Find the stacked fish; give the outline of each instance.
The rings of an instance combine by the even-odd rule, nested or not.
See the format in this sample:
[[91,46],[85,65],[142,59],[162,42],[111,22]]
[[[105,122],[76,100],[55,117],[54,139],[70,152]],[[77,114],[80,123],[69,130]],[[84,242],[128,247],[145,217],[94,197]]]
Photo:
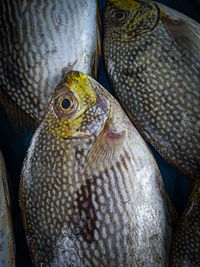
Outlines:
[[177,230],[173,238],[172,251],[170,256],[173,223],[175,212],[165,190],[160,172],[149,148],[118,103],[103,87],[87,74],[96,76],[100,52],[97,4],[95,0],[88,1],[84,0],[36,1],[7,1],[0,2],[0,29],[2,38],[0,42],[0,102],[4,107],[15,129],[21,132],[24,128],[35,129],[22,169],[20,188],[20,201],[25,231],[31,254],[37,266],[200,266],[200,209],[199,205],[200,193],[199,177],[200,161],[200,25],[182,14],[155,2],[144,0],[107,0],[104,16],[104,59],[111,84],[121,105],[140,132],[158,151],[165,159],[175,166],[186,176],[195,182],[187,207],[177,225]]

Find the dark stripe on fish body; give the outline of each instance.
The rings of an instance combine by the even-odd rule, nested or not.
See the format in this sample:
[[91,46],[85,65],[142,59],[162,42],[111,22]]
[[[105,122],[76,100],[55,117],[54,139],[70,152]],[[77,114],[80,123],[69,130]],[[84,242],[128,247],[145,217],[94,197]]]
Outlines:
[[[120,188],[120,195],[122,195],[121,203],[124,207],[124,211],[121,215],[121,221],[124,226],[125,230],[127,226],[127,232],[130,232],[130,237],[125,235],[124,238],[123,242],[123,246],[126,247],[128,242],[129,242],[129,244],[135,243],[131,236],[131,231],[134,229],[128,229],[128,221],[132,216],[133,210],[135,214],[136,212],[136,208],[134,204],[132,203],[133,201],[134,190],[133,181],[131,176],[126,177],[126,175],[128,171],[130,172],[132,166],[130,164],[128,169],[126,161],[129,156],[128,155],[127,157],[128,153],[122,153],[126,155],[125,159],[123,155],[122,154],[120,158],[121,158],[120,162],[116,162],[116,166],[118,171],[118,175],[116,172],[116,184],[119,180],[121,185],[120,187],[118,183],[118,188]],[[127,266],[127,264],[131,264],[130,261],[130,252],[124,255],[124,259],[123,266]],[[119,250],[121,249],[121,241],[119,241],[118,251]],[[131,210],[129,206],[129,204],[131,206]],[[132,255],[132,258],[134,258],[134,255]],[[126,221],[125,218],[125,213],[126,215]],[[134,174],[134,170],[132,169],[132,170]]]

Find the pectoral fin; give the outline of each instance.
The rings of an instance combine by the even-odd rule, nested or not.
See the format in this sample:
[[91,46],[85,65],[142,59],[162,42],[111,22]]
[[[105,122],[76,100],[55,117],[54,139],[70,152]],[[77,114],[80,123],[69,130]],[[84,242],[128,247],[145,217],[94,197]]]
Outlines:
[[92,147],[87,156],[86,162],[86,166],[91,166],[92,171],[93,170],[103,170],[112,166],[115,161],[118,160],[121,154],[123,149],[123,145],[126,137],[126,130],[118,131],[114,130],[110,127],[108,122]]

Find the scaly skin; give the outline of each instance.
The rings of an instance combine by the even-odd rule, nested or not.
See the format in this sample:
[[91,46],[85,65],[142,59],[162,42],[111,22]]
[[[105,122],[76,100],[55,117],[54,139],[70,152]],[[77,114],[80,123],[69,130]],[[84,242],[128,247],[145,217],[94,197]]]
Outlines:
[[193,267],[200,266],[200,181],[198,180],[194,182],[192,191],[187,205],[177,225],[176,233],[173,238],[171,253],[171,261],[170,266],[177,267]]
[[[166,194],[160,173],[155,161],[148,147],[114,98],[94,80],[90,77],[78,72],[70,72],[56,89],[54,95],[44,119],[34,134],[22,169],[20,191],[20,199],[26,234],[29,247],[37,266],[157,266],[168,266],[169,249],[171,240],[173,210]],[[64,98],[66,102],[66,110],[63,106]],[[70,99],[72,105],[67,106],[70,102],[65,99]]]
[[143,136],[150,142],[165,159],[176,167],[186,176],[191,179],[200,178],[200,25],[191,19],[176,11],[154,2],[145,0],[131,1],[108,0],[105,10],[104,17],[104,55],[106,68],[114,90],[119,101],[122,105]]

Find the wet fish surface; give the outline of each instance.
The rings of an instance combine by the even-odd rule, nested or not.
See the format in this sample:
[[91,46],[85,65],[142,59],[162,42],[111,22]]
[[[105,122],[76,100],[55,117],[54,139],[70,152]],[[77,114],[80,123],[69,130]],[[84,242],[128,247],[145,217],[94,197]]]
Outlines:
[[104,58],[107,71],[117,98],[141,133],[157,150],[165,159],[176,167],[187,177],[191,179],[200,178],[200,25],[185,15],[163,5],[152,1],[128,1],[108,0],[105,8],[104,19]]
[[115,99],[99,84],[89,76],[74,71],[67,74],[61,83],[57,86],[45,117],[34,134],[22,168],[20,187],[20,200],[26,235],[31,253],[37,266],[167,266],[171,239],[174,211],[166,193],[158,167],[148,147]]
[[1,151],[0,152],[0,266],[9,267],[14,267],[15,265],[15,248],[13,230],[12,226],[10,198],[9,193],[7,178],[6,169],[3,157]]
[[0,102],[4,107],[12,123],[17,126],[25,124],[29,127],[38,123],[45,112],[55,87],[61,79],[62,74],[72,69],[76,69],[88,74],[96,75],[99,55],[100,51],[97,4],[95,0],[64,0],[52,1],[48,0],[44,1],[38,0],[14,0],[12,1],[6,0],[0,2],[0,33],[1,37],[0,42]]
[[183,266],[192,267],[200,266],[200,181],[198,180],[194,182],[192,191],[187,205],[178,223],[176,232],[173,238],[171,257],[171,262],[170,266],[185,267]]

